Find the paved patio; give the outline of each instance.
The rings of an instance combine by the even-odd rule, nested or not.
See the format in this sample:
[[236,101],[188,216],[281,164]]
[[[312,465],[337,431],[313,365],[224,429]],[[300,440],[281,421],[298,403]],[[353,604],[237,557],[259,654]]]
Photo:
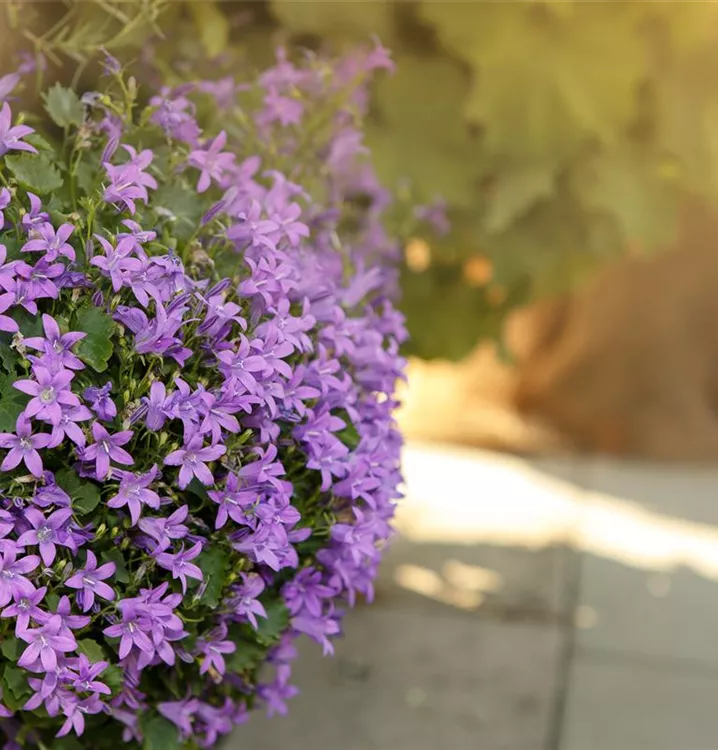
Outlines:
[[305,643],[295,677],[303,693],[292,702],[290,717],[268,721],[258,716],[235,733],[230,750],[545,750],[716,750],[718,746],[718,470],[659,466],[599,459],[527,460],[479,451],[413,444],[405,452],[407,496],[397,520],[402,534],[386,557],[375,604],[350,613],[335,659],[324,658],[316,645]]

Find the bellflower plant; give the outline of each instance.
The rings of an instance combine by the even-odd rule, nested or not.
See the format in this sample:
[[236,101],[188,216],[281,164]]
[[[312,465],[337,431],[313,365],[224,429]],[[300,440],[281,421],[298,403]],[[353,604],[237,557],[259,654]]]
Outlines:
[[360,135],[366,84],[374,69],[392,67],[384,49],[342,60],[293,62],[281,51],[276,65],[256,78],[229,87],[198,80],[144,91],[114,63],[106,65],[100,92],[78,92],[56,85],[45,95],[49,127],[30,127],[8,91],[0,105],[0,462],[0,724],[9,747],[114,749],[120,740],[132,748],[210,748],[256,707],[281,715],[295,690],[290,680],[294,638],[304,633],[329,653],[347,607],[372,596],[372,584],[398,496],[400,439],[393,418],[395,381],[402,376],[403,318],[395,309],[397,243],[384,226],[392,200],[375,178]]

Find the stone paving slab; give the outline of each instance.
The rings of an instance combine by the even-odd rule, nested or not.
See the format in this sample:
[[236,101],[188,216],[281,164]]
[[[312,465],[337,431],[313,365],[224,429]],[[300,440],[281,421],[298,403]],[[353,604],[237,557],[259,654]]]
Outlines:
[[422,613],[451,611],[457,609],[474,612],[481,618],[514,622],[557,623],[567,618],[566,583],[572,550],[564,546],[551,546],[535,550],[488,545],[418,544],[398,536],[385,554],[376,585],[376,599],[383,607],[404,609],[410,607]]
[[586,548],[581,565],[578,606],[584,627],[578,631],[578,644],[594,649],[674,658],[718,665],[718,471],[694,468],[653,466],[640,463],[596,461],[590,491],[585,497],[586,509],[579,541]]
[[664,660],[608,657],[601,653],[578,652],[574,661],[568,685],[566,718],[559,750],[715,750],[718,745],[718,711],[715,704],[718,691],[718,671],[692,669],[674,660]]
[[302,693],[292,701],[289,717],[267,720],[258,715],[237,730],[225,750],[339,750],[546,750],[553,714],[561,639],[560,630],[556,627],[486,622],[460,612],[448,614],[390,610],[378,605],[353,611],[346,620],[346,637],[337,643],[337,657],[323,659],[316,644],[305,643],[294,675]]

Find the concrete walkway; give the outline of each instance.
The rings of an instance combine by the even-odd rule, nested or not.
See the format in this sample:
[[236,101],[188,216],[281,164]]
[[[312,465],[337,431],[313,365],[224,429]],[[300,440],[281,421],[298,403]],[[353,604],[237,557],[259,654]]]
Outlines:
[[337,657],[323,659],[317,645],[306,643],[295,675],[302,694],[292,702],[290,716],[268,721],[258,715],[229,742],[231,750],[513,750],[716,750],[718,746],[718,470],[647,465],[598,459],[525,460],[484,452],[413,444],[404,452],[408,494],[397,519],[401,534],[386,557],[374,606],[359,607],[347,617],[345,638],[337,643]]

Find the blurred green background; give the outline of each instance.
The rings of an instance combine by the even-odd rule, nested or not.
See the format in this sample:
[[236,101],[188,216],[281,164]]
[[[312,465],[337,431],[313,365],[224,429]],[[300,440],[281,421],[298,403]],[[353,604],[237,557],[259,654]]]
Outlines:
[[[600,266],[627,253],[648,254],[680,243],[682,208],[695,203],[712,210],[718,202],[718,3],[678,2],[537,0],[533,2],[483,2],[360,0],[281,0],[166,2],[162,0],[130,0],[119,2],[69,3],[71,22],[30,39],[37,50],[60,57],[100,47],[138,46],[162,13],[174,23],[168,44],[189,60],[200,54],[221,61],[229,49],[261,64],[271,60],[276,41],[316,50],[339,51],[377,36],[394,53],[397,74],[380,78],[374,91],[367,137],[381,178],[422,203],[445,199],[453,230],[446,236],[408,243],[403,274],[403,303],[412,336],[409,352],[426,358],[463,356],[481,339],[499,337],[503,318],[518,305],[573,289]],[[7,24],[26,19],[32,2],[6,3]],[[39,12],[51,17],[44,3]]]

